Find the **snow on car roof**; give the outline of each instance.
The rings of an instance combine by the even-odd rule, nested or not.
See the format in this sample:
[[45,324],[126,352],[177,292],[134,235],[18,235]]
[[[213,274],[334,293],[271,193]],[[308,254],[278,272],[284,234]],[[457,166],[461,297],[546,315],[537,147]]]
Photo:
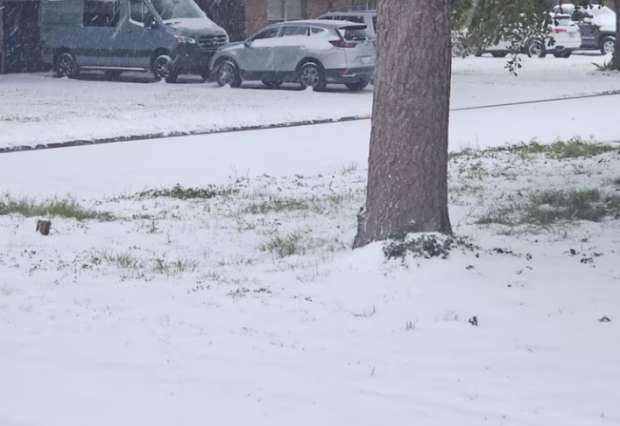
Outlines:
[[350,21],[336,20],[306,19],[308,20],[301,20],[289,21],[281,22],[275,25],[279,26],[295,24],[311,25],[318,26],[331,29],[333,28],[352,27],[365,28],[367,25],[359,23],[354,23]]
[[377,14],[376,10],[360,10],[356,11],[332,11],[328,12],[321,16],[328,16],[332,15],[343,16],[355,16],[364,15],[368,14],[375,15]]

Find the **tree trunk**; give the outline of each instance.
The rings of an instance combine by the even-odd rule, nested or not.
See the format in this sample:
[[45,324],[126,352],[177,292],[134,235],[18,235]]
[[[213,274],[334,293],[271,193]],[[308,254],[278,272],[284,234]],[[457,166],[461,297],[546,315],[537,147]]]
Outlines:
[[432,232],[451,233],[447,202],[448,131],[451,76],[451,55],[449,19],[449,0],[390,0],[379,2],[378,55],[377,81],[375,89],[366,207],[359,214],[358,232],[354,246],[359,247],[372,242],[413,232]]
[[617,16],[619,11],[619,7],[620,1],[616,0],[614,3],[614,10],[616,13],[616,37],[615,50],[613,56],[613,65],[614,69],[620,71],[620,20]]

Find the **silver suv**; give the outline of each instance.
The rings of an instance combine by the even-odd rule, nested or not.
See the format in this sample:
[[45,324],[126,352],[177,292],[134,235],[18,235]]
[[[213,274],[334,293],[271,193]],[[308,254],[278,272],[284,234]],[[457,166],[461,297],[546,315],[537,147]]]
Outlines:
[[276,88],[285,82],[298,82],[303,88],[310,87],[318,91],[324,89],[327,84],[343,84],[353,91],[363,90],[373,78],[375,63],[375,47],[366,35],[366,25],[342,21],[324,20],[301,20],[274,24],[267,27],[244,42],[233,43],[219,49],[212,60],[212,77],[221,86],[239,87],[244,80],[262,81],[267,87]]

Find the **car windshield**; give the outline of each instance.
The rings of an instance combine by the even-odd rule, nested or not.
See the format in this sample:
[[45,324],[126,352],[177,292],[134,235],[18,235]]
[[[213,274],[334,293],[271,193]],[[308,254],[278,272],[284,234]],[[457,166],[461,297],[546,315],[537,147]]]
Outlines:
[[167,21],[186,18],[199,18],[204,16],[200,8],[195,4],[193,0],[151,0],[153,6],[163,21]]

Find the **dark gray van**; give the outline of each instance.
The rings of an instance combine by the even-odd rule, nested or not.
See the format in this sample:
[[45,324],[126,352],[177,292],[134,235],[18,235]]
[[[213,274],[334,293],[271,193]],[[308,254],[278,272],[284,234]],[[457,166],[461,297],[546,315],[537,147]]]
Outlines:
[[193,0],[42,0],[40,11],[40,22],[43,58],[45,62],[53,66],[57,76],[76,77],[81,70],[103,70],[108,78],[117,78],[124,71],[152,72],[157,79],[165,78],[169,82],[175,82],[179,74],[185,73],[201,75],[205,80],[209,75],[210,59],[219,47],[228,43],[228,37],[225,31],[210,20]]

